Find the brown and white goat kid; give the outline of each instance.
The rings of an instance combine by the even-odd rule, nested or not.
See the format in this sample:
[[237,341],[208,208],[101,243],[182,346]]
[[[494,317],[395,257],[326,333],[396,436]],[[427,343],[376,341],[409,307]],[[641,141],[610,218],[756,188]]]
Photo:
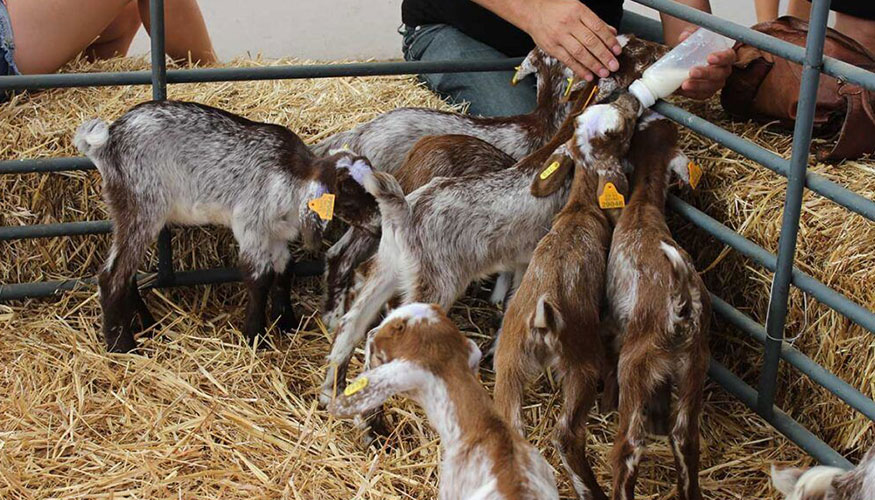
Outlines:
[[[607,499],[598,483],[586,457],[586,419],[596,397],[598,383],[605,368],[606,355],[599,329],[608,250],[611,238],[611,229],[607,217],[597,203],[599,180],[606,178],[595,170],[604,168],[607,161],[619,162],[626,154],[638,115],[637,101],[621,96],[616,102],[589,107],[577,118],[578,128],[571,143],[576,165],[570,196],[566,204],[553,221],[552,230],[538,243],[521,284],[511,300],[504,318],[495,357],[496,384],[495,397],[498,410],[519,430],[523,429],[521,410],[523,394],[527,383],[545,368],[553,368],[559,375],[564,393],[563,412],[557,429],[555,444],[580,499]],[[540,196],[548,194],[540,185],[543,181],[539,175],[531,190]]]
[[875,447],[871,447],[857,467],[849,471],[835,467],[821,466],[816,466],[806,470],[797,468],[779,469],[773,466],[771,471],[772,481],[776,489],[784,496],[785,500],[868,500],[875,499]]
[[[451,114],[438,111],[406,108],[392,111],[368,123],[328,139],[317,147],[317,151],[346,144],[371,159],[376,169],[389,172],[396,176],[405,193],[409,193],[438,175],[451,177],[506,168],[504,163],[474,162],[464,156],[497,156],[497,152],[484,152],[481,144],[460,144],[458,140],[443,143],[431,142],[411,148],[418,138],[426,135],[461,134],[478,137],[517,160],[535,151],[561,130],[564,118],[580,110],[578,105],[588,99],[591,87],[578,82],[569,87],[570,72],[536,48],[520,67],[517,77],[537,71],[539,78],[539,105],[532,114],[519,117],[493,119]],[[351,229],[326,253],[326,292],[323,308],[323,319],[333,329],[349,304],[345,300],[354,284],[354,270],[376,250],[379,230],[378,214],[370,231]],[[667,52],[666,46],[629,36],[620,36],[624,49],[618,60],[620,69],[609,77],[600,79],[594,102],[601,102],[617,89],[627,88],[645,69]],[[501,302],[510,288],[509,273],[504,273],[493,295],[493,302]],[[559,104],[558,92],[563,88],[570,91],[569,99],[573,104]],[[420,154],[430,154],[436,158],[419,159]],[[399,167],[393,166],[397,158],[404,158]],[[437,148],[446,148],[448,152],[441,154]],[[547,92],[546,80],[554,94]],[[387,164],[383,156],[391,158]]]
[[476,344],[465,337],[437,305],[412,303],[393,310],[369,336],[366,349],[370,368],[349,385],[344,394],[338,396],[328,408],[333,414],[343,417],[351,417],[370,412],[394,394],[404,394],[422,406],[431,424],[440,435],[441,453],[439,499],[528,500],[559,499],[553,469],[532,445],[502,419],[477,377],[481,353]]
[[166,223],[193,225],[217,224],[230,227],[238,243],[243,279],[249,294],[244,332],[250,342],[264,332],[267,300],[272,283],[272,315],[280,327],[294,329],[297,324],[290,300],[292,266],[288,243],[302,236],[305,247],[319,246],[326,220],[308,207],[309,201],[333,198],[334,215],[354,225],[364,223],[359,214],[375,203],[360,182],[371,169],[366,159],[347,153],[317,159],[294,133],[279,125],[255,122],[221,110],[193,102],[160,101],[138,104],[110,125],[96,118],[80,125],[73,142],[94,162],[102,177],[104,194],[114,226],[112,246],[106,265],[99,277],[100,300],[103,312],[103,332],[109,350],[126,352],[135,348],[134,325],[137,314],[141,329],[146,330],[155,323],[137,289],[135,274],[145,251]]
[[702,498],[698,482],[699,430],[703,386],[709,357],[708,330],[710,319],[710,302],[708,293],[689,256],[672,238],[665,221],[664,208],[669,176],[672,170],[687,180],[687,158],[678,148],[678,133],[676,125],[654,113],[642,118],[632,139],[629,160],[634,169],[631,195],[615,227],[608,260],[606,290],[610,319],[617,326],[619,401],[619,426],[612,455],[613,479],[613,499],[632,500],[640,460],[644,450],[648,405],[669,391],[672,382],[677,389],[677,402],[669,438],[675,458],[678,477],[678,497],[685,500]]

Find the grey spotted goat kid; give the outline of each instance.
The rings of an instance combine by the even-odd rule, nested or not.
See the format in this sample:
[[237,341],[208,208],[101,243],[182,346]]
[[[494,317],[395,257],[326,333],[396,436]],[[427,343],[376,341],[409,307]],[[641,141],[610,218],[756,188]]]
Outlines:
[[[497,148],[476,137],[464,135],[439,135],[425,137],[419,140],[409,152],[403,165],[395,175],[403,191],[409,193],[424,185],[436,177],[456,177],[502,170],[510,167],[515,163],[513,158]],[[352,227],[326,252],[325,291],[322,318],[329,329],[334,329],[354,297],[356,284],[360,284],[367,267],[366,260],[376,252],[380,238],[380,214],[375,208],[366,227]]]
[[135,329],[146,330],[156,323],[139,294],[134,275],[144,254],[165,224],[201,225],[212,224],[230,227],[238,244],[240,264],[248,294],[244,332],[250,343],[266,330],[265,312],[269,293],[272,301],[272,317],[282,329],[298,326],[290,299],[292,267],[288,244],[301,236],[306,247],[313,248],[321,244],[323,228],[333,215],[354,225],[362,223],[358,214],[375,203],[360,184],[371,168],[366,159],[346,152],[318,159],[293,132],[279,125],[255,122],[215,108],[190,102],[160,101],[138,104],[110,125],[98,119],[87,121],[78,128],[74,141],[79,150],[91,159],[101,174],[104,194],[113,223],[113,238],[110,254],[98,280],[103,317],[103,333],[109,351],[126,352],[136,348]]
[[677,125],[653,113],[643,116],[632,139],[628,159],[634,170],[631,181],[631,195],[615,225],[607,266],[606,295],[610,320],[615,326],[618,357],[619,424],[611,459],[613,471],[613,499],[631,500],[645,443],[649,406],[663,399],[670,400],[672,384],[678,390],[675,411],[668,434],[677,469],[678,499],[701,500],[698,479],[699,451],[699,419],[702,407],[702,392],[709,358],[708,333],[710,318],[709,295],[689,256],[672,238],[665,220],[664,208],[670,173],[674,172],[688,180],[687,157],[679,150]]
[[425,411],[430,423],[439,434],[441,443],[441,459],[438,498],[442,500],[472,499],[495,500],[546,500],[559,498],[552,468],[532,445],[502,419],[477,377],[481,353],[476,344],[465,337],[436,304],[412,303],[392,311],[370,335],[366,346],[369,368],[347,387],[329,406],[331,413],[341,417],[354,417],[370,412],[394,394],[401,394],[417,402]]
[[784,500],[868,500],[875,499],[875,447],[872,447],[865,455],[857,467],[849,471],[837,467],[817,466],[807,469],[794,468],[780,469],[773,466],[771,473],[772,481],[775,487],[783,496]]

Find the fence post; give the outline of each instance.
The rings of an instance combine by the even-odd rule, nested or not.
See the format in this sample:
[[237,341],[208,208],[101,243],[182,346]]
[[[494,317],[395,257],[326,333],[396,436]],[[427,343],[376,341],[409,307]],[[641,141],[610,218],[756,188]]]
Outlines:
[[794,261],[800,215],[812,132],[817,91],[823,59],[823,49],[830,4],[830,0],[814,0],[812,4],[798,104],[789,174],[778,249],[776,271],[772,283],[766,325],[766,340],[764,358],[759,383],[756,409],[762,415],[772,417],[776,390],[779,360],[788,306],[788,295]]
[[[167,85],[165,51],[164,0],[150,0],[150,21],[152,92],[154,100],[166,100],[167,93],[166,89]],[[158,252],[158,273],[157,280],[160,285],[165,286],[172,284],[174,280],[174,272],[172,258],[172,237],[170,229],[165,227],[159,235],[157,246]]]

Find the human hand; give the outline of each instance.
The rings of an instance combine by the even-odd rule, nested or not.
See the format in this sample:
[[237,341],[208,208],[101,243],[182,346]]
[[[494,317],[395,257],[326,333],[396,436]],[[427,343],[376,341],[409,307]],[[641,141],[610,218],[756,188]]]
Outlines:
[[606,77],[619,68],[619,64],[615,56],[620,54],[622,49],[616,38],[616,30],[605,23],[588,8],[577,0],[542,0],[537,7],[530,9],[530,16],[523,28],[533,39],[540,48],[566,65],[579,77],[591,82],[595,77]]
[[[691,69],[688,78],[674,94],[700,100],[708,99],[723,87],[732,70],[732,66],[736,59],[735,52],[732,48],[712,53],[707,58],[708,66],[699,66]],[[693,27],[685,30],[679,35],[678,42],[684,41],[697,27]]]

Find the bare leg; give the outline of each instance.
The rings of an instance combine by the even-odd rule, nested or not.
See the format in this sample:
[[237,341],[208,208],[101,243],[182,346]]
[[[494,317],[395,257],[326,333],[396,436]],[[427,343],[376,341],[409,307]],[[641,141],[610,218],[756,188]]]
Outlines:
[[[214,64],[217,60],[207,28],[196,0],[165,0],[165,10],[166,52],[173,60],[186,61],[190,58],[192,62],[204,64]],[[148,33],[151,25],[149,19],[149,0],[138,0],[140,16]]]
[[86,57],[92,60],[105,59],[125,56],[141,23],[136,2],[130,1],[123,9],[119,15],[98,37],[85,51]]
[[858,42],[870,51],[875,51],[875,21],[859,18],[841,13],[836,13],[835,29]]
[[564,404],[557,431],[556,446],[576,493],[581,500],[607,500],[607,497],[599,485],[588,461],[586,450],[586,420],[595,400],[597,381],[601,372],[598,367],[582,368],[565,374],[563,380]]
[[779,0],[755,0],[755,7],[757,22],[759,23],[776,19],[778,16],[779,4]]
[[809,19],[811,4],[810,2],[803,0],[789,0],[787,15],[793,16],[803,20],[808,21]]
[[94,42],[121,14],[130,0],[8,0],[7,5],[15,38],[15,62],[22,74],[53,73]]

